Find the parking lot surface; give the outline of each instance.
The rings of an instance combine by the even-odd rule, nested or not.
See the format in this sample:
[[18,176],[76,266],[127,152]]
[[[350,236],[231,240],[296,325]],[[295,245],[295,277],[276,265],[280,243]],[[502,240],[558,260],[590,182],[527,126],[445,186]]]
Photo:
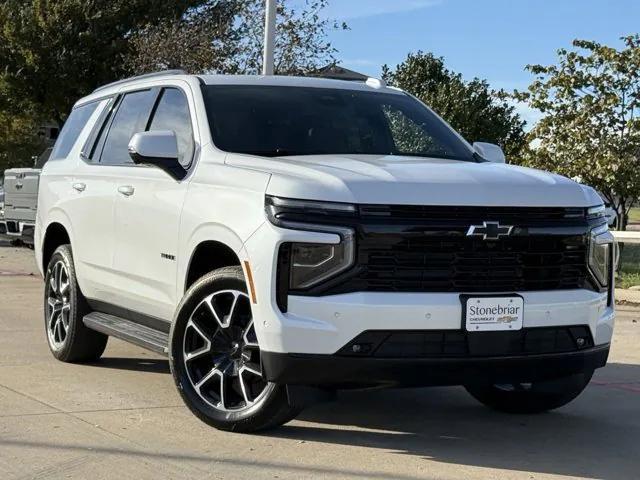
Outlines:
[[337,401],[310,408],[296,420],[279,429],[259,435],[243,435],[219,432],[198,421],[183,405],[171,379],[167,359],[112,338],[102,360],[90,365],[60,364],[48,352],[42,317],[42,283],[30,250],[0,247],[0,479],[47,478],[59,479],[259,478],[467,479],[471,478],[514,479],[581,478],[617,480],[640,478],[640,310],[627,306],[620,308],[609,366],[598,371],[585,393],[571,404],[547,415],[514,416],[492,412],[474,401],[462,388],[443,388],[341,392]]

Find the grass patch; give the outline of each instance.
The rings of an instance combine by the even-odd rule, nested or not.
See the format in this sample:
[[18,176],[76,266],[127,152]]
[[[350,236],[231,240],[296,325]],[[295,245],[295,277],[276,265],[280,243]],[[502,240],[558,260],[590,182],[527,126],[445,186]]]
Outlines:
[[616,277],[616,288],[627,288],[640,285],[640,244],[621,244],[619,267]]
[[616,278],[616,288],[621,288],[626,289],[631,287],[640,285],[640,273],[628,273],[620,272]]
[[640,207],[635,207],[630,209],[629,216],[629,223],[640,223]]
[[619,271],[620,273],[635,274],[640,274],[640,244],[620,244],[620,252]]

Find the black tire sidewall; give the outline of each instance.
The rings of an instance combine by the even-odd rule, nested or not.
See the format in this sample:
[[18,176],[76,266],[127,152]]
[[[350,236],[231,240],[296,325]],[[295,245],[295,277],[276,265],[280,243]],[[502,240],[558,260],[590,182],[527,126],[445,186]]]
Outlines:
[[[201,278],[191,287],[178,307],[171,329],[169,350],[171,371],[177,387],[185,403],[194,414],[207,423],[221,429],[251,431],[257,430],[282,407],[282,401],[286,402],[286,394],[283,387],[270,383],[266,387],[267,391],[261,399],[249,408],[241,411],[222,411],[213,407],[203,400],[192,385],[185,368],[182,345],[187,323],[193,311],[205,297],[220,290],[235,290],[247,293],[246,285],[240,267],[234,268],[227,267],[213,272]],[[254,424],[259,428],[254,428],[249,425]],[[246,427],[242,427],[243,423],[247,423]]]
[[[72,354],[73,346],[76,340],[77,326],[77,322],[82,322],[82,318],[87,312],[84,304],[84,300],[78,288],[71,250],[68,245],[63,245],[55,250],[49,262],[45,275],[44,303],[45,319],[45,331],[47,342],[52,353],[57,358],[64,361]],[[48,295],[49,285],[53,268],[59,261],[63,261],[67,270],[69,279],[69,301],[70,305],[68,330],[62,347],[57,349],[50,342],[48,331]]]

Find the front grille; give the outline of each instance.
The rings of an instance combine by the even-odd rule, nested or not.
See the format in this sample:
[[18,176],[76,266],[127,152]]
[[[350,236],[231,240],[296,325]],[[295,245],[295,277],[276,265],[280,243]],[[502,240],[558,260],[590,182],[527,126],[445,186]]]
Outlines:
[[[283,220],[305,223],[328,223],[351,227],[356,233],[356,261],[351,269],[310,290],[290,292],[302,295],[327,295],[363,291],[398,292],[429,292],[490,293],[594,288],[588,268],[588,233],[592,227],[584,208],[538,207],[485,207],[386,205],[359,205],[357,213],[351,217],[319,218],[286,212],[282,216]],[[502,226],[512,226],[510,233],[495,240],[466,235],[471,226],[482,226],[484,222],[497,222]],[[281,249],[281,267],[289,267],[286,261],[286,249]]]
[[367,331],[360,334],[336,353],[341,356],[388,358],[437,358],[486,357],[516,355],[534,355],[571,352],[593,347],[593,340],[588,326],[569,326],[567,327],[548,327],[523,329],[518,331],[476,332],[471,333],[461,330],[399,331]]
[[412,235],[385,236],[367,235],[362,237],[358,247],[358,273],[349,281],[351,289],[375,291],[454,292],[486,292],[548,290],[583,288],[587,275],[587,242],[583,236],[528,236],[504,238],[496,241],[486,241],[476,237],[467,237],[459,234],[446,236]]

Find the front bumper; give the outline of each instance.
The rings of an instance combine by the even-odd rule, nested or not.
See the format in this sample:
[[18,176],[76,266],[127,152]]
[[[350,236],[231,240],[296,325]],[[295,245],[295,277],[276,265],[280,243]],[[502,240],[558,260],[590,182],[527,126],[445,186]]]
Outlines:
[[35,227],[34,223],[17,220],[2,220],[0,223],[0,237],[9,240],[20,240],[25,243],[32,244],[34,243],[34,237]]
[[262,352],[263,369],[268,380],[277,383],[293,385],[309,385],[323,387],[407,386],[411,387],[461,385],[477,382],[504,383],[530,382],[553,379],[590,371],[605,366],[609,352],[609,344],[578,351],[539,355],[525,355],[490,357],[440,358],[353,358],[336,355],[311,355]]
[[[280,245],[285,242],[338,243],[339,237],[333,234],[281,229],[266,222],[245,242],[241,257],[250,263],[255,285],[256,301],[252,307],[256,322],[256,331],[262,350],[267,352],[324,355],[333,355],[362,332],[373,330],[394,330],[403,331],[440,330],[459,331],[463,328],[460,295],[468,292],[444,293],[361,292],[322,296],[288,296],[288,312],[280,312],[276,299],[277,256]],[[588,326],[595,346],[609,344],[612,338],[615,315],[613,300],[607,294],[584,289],[567,290],[512,292],[493,292],[497,294],[520,294],[524,300],[524,329],[555,326]]]

